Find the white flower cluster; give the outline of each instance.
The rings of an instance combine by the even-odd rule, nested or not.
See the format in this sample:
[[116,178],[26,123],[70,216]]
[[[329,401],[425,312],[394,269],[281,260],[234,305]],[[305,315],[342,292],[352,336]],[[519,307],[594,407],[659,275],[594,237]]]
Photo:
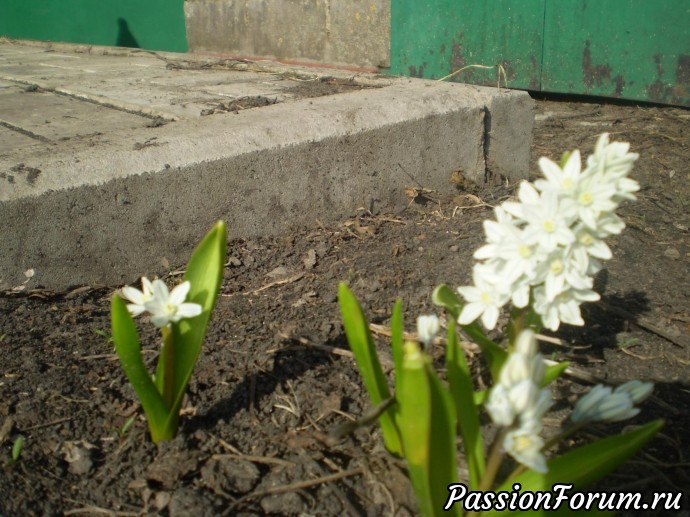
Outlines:
[[522,181],[518,193],[519,202],[505,202],[495,209],[496,221],[483,221],[487,243],[475,252],[474,257],[481,261],[473,267],[473,286],[458,287],[458,291],[467,301],[459,317],[459,324],[468,324],[480,317],[485,327],[491,330],[495,327],[501,307],[510,301],[516,308],[524,308],[531,302],[534,309],[541,317],[543,326],[556,331],[561,322],[576,325],[584,325],[579,307],[582,302],[599,300],[599,295],[593,291],[593,275],[601,269],[601,260],[611,259],[611,251],[602,239],[623,231],[624,223],[614,212],[622,201],[635,199],[634,192],[640,189],[638,183],[627,177],[638,155],[629,151],[629,143],[609,142],[608,134],[602,134],[597,143],[594,152],[587,160],[587,167],[582,171],[579,151],[572,152],[562,167],[547,158],[540,158],[539,165],[544,177],[533,184]]
[[503,443],[504,450],[518,461],[538,472],[543,473],[547,471],[546,461],[542,451],[545,442],[539,435],[542,429],[542,418],[551,406],[552,401],[548,388],[540,388],[544,378],[545,368],[543,358],[538,352],[535,334],[530,330],[523,330],[517,338],[512,352],[508,357],[499,374],[499,382],[492,388],[485,406],[493,421],[497,424],[508,428]]
[[186,281],[178,285],[171,292],[162,280],[156,278],[153,282],[142,276],[142,291],[129,286],[123,287],[122,292],[123,297],[131,302],[127,307],[132,316],[137,316],[147,311],[151,314],[151,322],[158,328],[164,327],[170,323],[177,322],[184,318],[189,318],[197,316],[203,311],[201,305],[194,303],[184,303],[190,288],[190,282]]
[[600,384],[591,389],[588,393],[579,399],[571,416],[571,420],[576,423],[581,423],[602,421],[613,422],[625,420],[635,416],[641,411],[634,405],[640,403],[650,396],[653,390],[653,384],[636,380],[625,383],[613,389]]

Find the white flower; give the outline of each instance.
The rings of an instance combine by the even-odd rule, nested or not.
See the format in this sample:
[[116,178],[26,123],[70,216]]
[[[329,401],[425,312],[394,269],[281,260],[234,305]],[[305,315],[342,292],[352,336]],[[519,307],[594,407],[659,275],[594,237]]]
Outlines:
[[584,275],[594,275],[602,268],[600,260],[609,260],[612,256],[611,250],[605,242],[599,238],[597,234],[583,225],[578,225],[575,229],[576,240],[569,250],[572,254],[572,259],[576,264],[579,271]]
[[157,327],[162,328],[168,324],[177,322],[184,318],[189,318],[197,316],[203,311],[201,305],[194,303],[183,303],[191,287],[188,280],[178,285],[170,293],[164,281],[157,279],[152,283],[153,291],[153,297],[144,303],[145,309],[151,313],[151,322]]
[[498,318],[500,308],[508,301],[509,297],[507,293],[499,290],[496,276],[489,269],[478,264],[474,266],[473,275],[474,285],[459,287],[457,290],[465,299],[469,303],[465,304],[458,319],[458,323],[462,325],[466,325],[471,323],[480,317],[484,326],[488,329],[493,329],[496,325]]
[[420,315],[417,319],[417,330],[420,341],[424,344],[424,350],[428,350],[431,343],[440,329],[440,325],[439,318],[435,315]]
[[615,235],[620,234],[625,227],[625,223],[614,213],[606,213],[601,216],[597,222],[597,226],[596,230],[600,237],[606,237],[610,235]]
[[460,324],[467,324],[479,318],[488,330],[495,327],[501,309],[509,300],[518,310],[531,304],[546,328],[557,330],[561,323],[584,325],[579,306],[582,302],[599,300],[599,295],[593,291],[593,275],[602,269],[601,261],[611,259],[611,251],[602,239],[622,232],[625,223],[613,212],[623,200],[636,198],[632,193],[639,189],[637,182],[627,177],[638,155],[629,152],[629,143],[609,142],[607,134],[600,137],[584,171],[579,151],[575,151],[568,156],[562,167],[544,157],[538,162],[545,177],[532,184],[523,181],[518,188],[518,201],[507,201],[495,209],[495,220],[484,221],[486,244],[475,251],[474,258],[480,261],[473,270],[474,286],[459,287],[458,291],[467,301],[458,320]]
[[600,384],[596,386],[578,400],[570,419],[576,423],[603,421],[614,422],[628,419],[637,415],[640,410],[634,407],[635,404],[641,402],[649,396],[653,389],[653,384],[639,381],[630,381],[613,390]]
[[599,138],[595,146],[594,154],[590,155],[587,161],[587,166],[598,173],[603,173],[605,170],[607,175],[619,178],[628,175],[639,155],[636,153],[629,153],[629,144],[624,142],[617,142],[609,143],[609,133],[604,133]]
[[538,164],[543,174],[546,179],[540,179],[535,181],[535,185],[541,192],[553,192],[559,195],[571,195],[578,183],[581,175],[581,159],[579,150],[574,150],[569,156],[563,168],[548,158],[543,157],[539,159]]
[[602,178],[589,175],[585,179],[581,180],[575,192],[574,201],[578,214],[579,219],[587,226],[593,229],[597,229],[597,220],[602,213],[611,212],[617,207],[617,203],[612,199],[616,192],[615,185],[611,183],[603,182]]
[[640,380],[631,380],[615,388],[614,393],[626,393],[631,399],[634,404],[639,404],[648,398],[653,391],[654,385],[653,383],[638,381]]
[[[535,357],[538,353],[538,347],[535,332],[530,329],[525,329],[515,338],[514,349],[515,353],[530,357]],[[537,381],[541,381],[541,378],[538,378]]]
[[520,425],[522,426],[526,425],[530,422],[539,422],[541,426],[541,420],[546,413],[550,409],[554,402],[548,389],[543,387],[538,394],[536,400],[533,400],[529,407],[524,410],[520,415]]
[[538,384],[543,378],[545,370],[543,360],[540,354],[529,356],[514,352],[509,355],[504,364],[499,375],[499,382],[506,386],[511,386],[524,380],[529,380]]
[[566,246],[574,241],[575,237],[570,227],[573,217],[568,212],[565,205],[559,202],[557,195],[553,192],[542,193],[539,204],[523,205],[523,213],[526,223],[525,236],[528,241],[536,243],[547,253],[552,251],[559,246]]
[[551,301],[547,296],[544,286],[538,286],[533,290],[534,298],[534,310],[541,316],[543,325],[553,331],[557,330],[561,322],[576,325],[584,325],[584,321],[581,316],[580,305],[583,301],[596,301],[600,299],[600,295],[592,290],[586,290],[568,289],[560,293]]
[[543,358],[538,352],[536,337],[533,331],[526,329],[517,336],[512,350],[500,372],[498,382],[491,390],[485,405],[488,413],[496,424],[509,428],[502,444],[505,450],[519,462],[539,472],[546,472],[546,461],[542,452],[544,441],[539,437],[542,427],[542,418],[551,406],[552,402],[548,388],[540,388],[545,373]]
[[539,473],[546,473],[548,470],[542,449],[544,446],[544,441],[539,435],[540,428],[538,429],[528,427],[526,428],[518,428],[507,433],[503,443],[504,450],[520,463]]
[[124,286],[122,290],[122,294],[124,298],[132,302],[127,307],[131,315],[135,317],[141,314],[146,310],[145,303],[153,297],[153,288],[151,282],[145,277],[141,277],[142,285],[142,291],[130,286]]
[[631,193],[638,191],[640,187],[638,182],[632,179],[624,177],[617,180],[616,185],[616,194],[614,198],[616,201],[629,200],[633,201],[637,199],[635,195]]
[[497,384],[490,391],[485,407],[493,422],[501,426],[507,427],[512,425],[516,416],[513,406],[508,396],[508,391],[503,384]]
[[500,274],[503,281],[513,285],[512,291],[525,280],[528,284],[536,267],[544,255],[535,242],[529,242],[525,231],[511,224],[501,223],[493,221],[483,221],[488,244],[479,248],[474,254],[474,258],[481,260],[488,260]]

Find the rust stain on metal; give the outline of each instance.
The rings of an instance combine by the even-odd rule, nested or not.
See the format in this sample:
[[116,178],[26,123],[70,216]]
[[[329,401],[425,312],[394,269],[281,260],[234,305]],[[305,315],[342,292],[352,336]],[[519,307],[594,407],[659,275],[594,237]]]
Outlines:
[[[450,69],[449,73],[452,73],[466,66],[466,63],[464,58],[462,41],[464,38],[464,33],[459,33],[452,41],[450,60]],[[473,77],[472,69],[468,69],[462,72],[462,77],[456,76],[451,79],[454,81],[472,83],[472,75]]]
[[425,63],[427,62],[421,64],[418,68],[411,64],[408,68],[409,73],[410,77],[423,78],[425,69],[428,63]]
[[614,86],[615,84],[614,94],[612,94],[616,97],[621,97],[622,95],[625,84],[625,80],[623,76],[619,74],[613,78]]
[[654,61],[656,65],[657,75],[657,79],[647,87],[648,94],[651,100],[658,101],[663,101],[669,94],[667,86],[662,79],[663,77],[664,71],[661,60],[662,58],[661,54],[654,54]]
[[690,106],[690,55],[684,54],[679,55],[676,62],[675,77],[675,83],[663,78],[664,70],[662,64],[662,55],[657,53],[654,57],[657,70],[657,80],[647,86],[647,92],[650,99],[654,101],[673,104]]
[[673,95],[681,100],[681,104],[690,105],[690,55],[684,54],[680,54],[678,57],[676,67],[676,83],[673,89]]
[[678,57],[676,71],[676,80],[678,83],[685,84],[686,87],[690,86],[690,55],[684,54],[680,54]]
[[596,86],[602,86],[605,80],[610,80],[611,76],[611,67],[608,65],[593,65],[590,48],[590,41],[586,39],[583,55],[582,65],[583,75],[583,81],[586,86],[590,87],[596,84]]

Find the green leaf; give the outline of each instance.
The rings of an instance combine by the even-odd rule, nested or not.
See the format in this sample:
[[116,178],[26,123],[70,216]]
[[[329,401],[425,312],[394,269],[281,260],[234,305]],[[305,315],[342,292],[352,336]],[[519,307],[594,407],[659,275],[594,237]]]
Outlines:
[[[521,483],[522,490],[539,491],[551,491],[554,484],[573,484],[572,491],[580,491],[612,472],[615,468],[630,458],[652,438],[656,435],[663,425],[663,420],[657,420],[648,423],[634,430],[620,435],[604,438],[554,458],[548,461],[548,473],[542,474],[532,471],[527,471],[514,478],[506,480],[496,491],[511,491],[513,483]],[[493,511],[481,514],[486,516],[499,515],[511,515],[504,512]],[[529,515],[546,515],[546,512],[518,513]],[[565,513],[559,508],[559,515],[569,515]]]
[[[386,399],[390,398],[390,392],[378,358],[374,342],[365,317],[360,305],[345,283],[339,284],[338,298],[345,331],[349,345],[353,353],[369,396],[372,406],[377,406]],[[393,407],[382,413],[379,419],[386,448],[393,454],[402,455],[402,446],[398,429],[395,420],[395,411]]]
[[11,452],[11,464],[15,463],[19,460],[25,439],[24,440],[24,436],[20,435],[14,440]]
[[127,309],[125,302],[117,295],[112,297],[111,308],[111,316],[112,334],[116,351],[125,374],[139,399],[146,415],[152,439],[157,444],[160,440],[171,439],[174,435],[170,436],[166,424],[168,417],[168,411],[158,390],[154,384],[147,369],[142,360],[140,345],[135,324]]
[[[447,514],[443,509],[448,495],[447,486],[457,480],[457,453],[455,441],[456,418],[454,405],[449,392],[437,377],[428,357],[424,355],[415,343],[407,342],[405,346],[403,365],[404,374],[398,387],[397,397],[400,408],[400,427],[410,479],[416,494],[421,514],[428,517]],[[459,508],[453,508],[450,515],[460,515]]]
[[[470,339],[479,346],[487,363],[493,379],[497,379],[501,368],[507,357],[507,352],[502,348],[486,336],[476,322],[469,325],[461,325],[461,328]],[[446,309],[451,315],[455,321],[457,321],[463,305],[453,290],[445,284],[436,287],[432,294],[432,299],[433,303]]]
[[172,325],[174,347],[173,362],[173,403],[169,417],[171,426],[176,428],[181,404],[200,352],[211,315],[216,302],[222,280],[226,255],[227,227],[223,221],[218,221],[196,248],[188,263],[184,279],[190,282],[191,286],[186,302],[201,304],[203,313],[196,317],[182,320],[178,323]]
[[[395,379],[396,387],[403,375],[403,369],[402,367],[403,357],[404,327],[403,323],[402,304],[402,299],[397,299],[392,312],[391,321],[391,342],[392,354],[394,363]],[[399,430],[399,406],[395,403],[391,408],[396,426]]]
[[569,366],[570,362],[562,362],[547,366],[545,369],[544,379],[542,380],[541,387],[545,387],[546,386],[562,375]]
[[392,312],[391,321],[391,339],[392,353],[396,377],[396,383],[398,382],[402,373],[403,352],[404,332],[402,310],[402,299],[397,299]]
[[435,288],[432,294],[432,302],[436,305],[444,308],[450,313],[454,320],[457,320],[460,314],[463,304],[452,289],[444,283]]
[[484,334],[477,323],[473,323],[469,325],[461,325],[462,329],[472,341],[479,346],[486,361],[494,381],[497,381],[501,369],[507,358],[507,352]]
[[474,391],[473,398],[475,405],[479,406],[483,405],[488,395],[489,389],[484,389],[486,390],[482,390],[475,392]]
[[454,320],[449,320],[448,327],[446,357],[446,362],[450,393],[453,399],[458,420],[458,425],[463,442],[470,478],[470,488],[475,491],[478,487],[484,473],[485,463],[484,447],[480,431],[479,411],[475,401],[471,376],[464,352],[458,343]]

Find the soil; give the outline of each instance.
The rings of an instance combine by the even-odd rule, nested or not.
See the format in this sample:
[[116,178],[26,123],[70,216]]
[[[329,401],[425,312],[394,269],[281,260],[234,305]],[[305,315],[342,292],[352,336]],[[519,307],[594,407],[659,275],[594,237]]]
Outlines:
[[[429,297],[436,284],[468,285],[472,254],[483,240],[481,221],[491,216],[491,207],[513,193],[515,184],[489,190],[470,186],[449,198],[410,184],[407,209],[393,213],[374,213],[354,207],[350,218],[333,225],[299,229],[287,236],[230,241],[223,289],[185,403],[178,438],[157,447],[151,443],[137,398],[125,379],[110,342],[109,299],[120,286],[94,288],[87,286],[59,294],[35,288],[0,294],[0,512],[1,516],[98,515],[320,515],[415,515],[416,505],[402,462],[385,453],[377,426],[364,426],[340,440],[329,439],[328,431],[371,410],[342,331],[336,296],[338,283],[345,280],[359,298],[371,322],[387,326],[394,299],[403,298],[408,331],[412,331],[417,314],[435,312]],[[587,156],[600,132],[608,131],[641,155],[632,175],[641,185],[638,201],[620,208],[627,230],[609,242],[615,256],[596,280],[604,302],[584,306],[586,328],[565,327],[557,333],[561,344],[542,343],[542,352],[555,359],[567,359],[580,375],[564,377],[553,390],[560,409],[566,407],[597,378],[613,383],[637,378],[655,382],[655,396],[644,403],[640,416],[620,424],[592,427],[581,439],[619,433],[626,427],[662,417],[667,424],[645,449],[605,479],[599,487],[645,493],[685,491],[690,485],[690,292],[690,124],[690,111],[674,108],[539,99],[533,151],[532,173],[539,155],[558,159],[565,150],[579,148]],[[147,362],[155,363],[157,344],[156,333],[141,324]],[[19,460],[9,466],[12,444],[19,435],[25,439]],[[376,335],[383,362],[391,364],[387,338]],[[546,424],[556,427],[566,413],[558,412]],[[167,279],[177,283],[183,263]],[[433,351],[441,364],[442,346]],[[682,503],[688,516],[687,492]]]

